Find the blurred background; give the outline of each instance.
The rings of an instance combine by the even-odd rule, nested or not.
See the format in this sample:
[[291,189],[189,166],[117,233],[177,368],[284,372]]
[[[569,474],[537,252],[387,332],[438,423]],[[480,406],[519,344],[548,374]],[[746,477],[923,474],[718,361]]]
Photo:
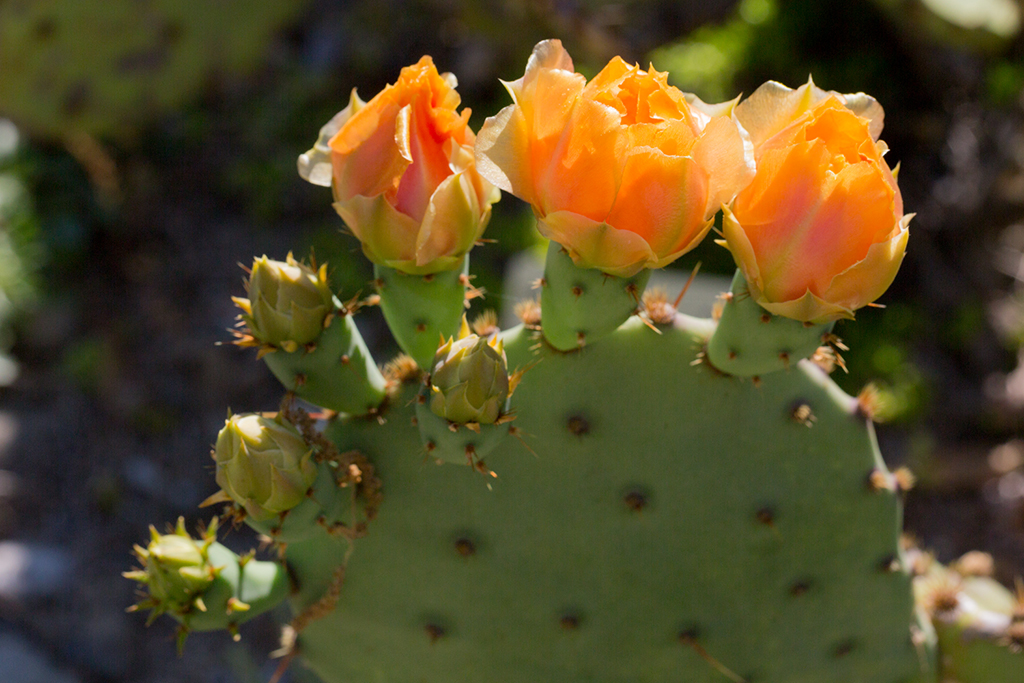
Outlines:
[[[670,73],[674,84],[709,101],[727,100],[772,78],[797,87],[811,74],[823,89],[872,93],[886,108],[886,139],[912,221],[909,254],[881,309],[866,309],[836,330],[851,348],[834,378],[852,394],[873,380],[884,400],[880,444],[890,466],[909,465],[919,478],[906,506],[906,530],[946,562],[973,548],[991,552],[1004,583],[1024,573],[1024,45],[1020,0],[477,0],[5,0],[0,3],[0,669],[6,683],[257,683],[273,673],[277,628],[269,618],[250,623],[237,646],[225,634],[195,634],[177,659],[168,618],[145,630],[140,614],[125,614],[135,587],[119,574],[132,566],[131,545],[147,539],[147,526],[185,517],[190,527],[209,516],[196,505],[215,490],[208,452],[227,410],[275,409],[281,390],[253,355],[226,345],[236,312],[228,297],[243,294],[240,264],[260,255],[310,254],[329,264],[343,299],[368,290],[371,269],[331,208],[329,192],[299,179],[294,162],[357,85],[366,100],[424,53],[458,76],[463,103],[473,109],[474,128],[508,102],[496,79],[516,80],[537,40],[560,37],[584,74],[593,75],[615,54]],[[511,254],[537,246],[528,208],[505,196],[486,235],[498,241],[474,250],[474,269],[492,307],[503,307],[502,271]],[[674,267],[727,275],[734,269],[728,253],[708,240]],[[380,361],[393,351],[377,311],[359,320]],[[241,529],[228,534],[226,544],[245,550],[255,541]],[[301,667],[293,667],[285,681],[309,681]]]

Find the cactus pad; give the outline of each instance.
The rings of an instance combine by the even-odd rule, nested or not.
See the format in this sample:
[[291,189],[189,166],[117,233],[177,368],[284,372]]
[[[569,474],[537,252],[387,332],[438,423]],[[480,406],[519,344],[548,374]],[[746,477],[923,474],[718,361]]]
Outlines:
[[[594,346],[566,355],[538,345],[534,334],[520,327],[503,335],[510,365],[535,364],[516,392],[518,439],[506,437],[487,460],[498,478],[428,459],[411,416],[415,386],[385,414],[386,424],[364,418],[334,423],[329,433],[341,451],[356,449],[370,458],[383,482],[383,503],[365,538],[354,541],[338,605],[332,613],[309,624],[298,636],[297,650],[327,683],[378,681],[485,681],[494,682],[654,681],[781,683],[844,681],[899,683],[935,680],[933,656],[922,628],[914,625],[910,580],[898,545],[900,504],[895,491],[871,486],[872,472],[885,472],[869,422],[817,366],[804,362],[753,383],[693,362],[713,326],[681,315],[660,336],[634,319]],[[350,548],[348,542],[320,537],[288,546],[288,558],[299,586],[297,608],[320,600]]]

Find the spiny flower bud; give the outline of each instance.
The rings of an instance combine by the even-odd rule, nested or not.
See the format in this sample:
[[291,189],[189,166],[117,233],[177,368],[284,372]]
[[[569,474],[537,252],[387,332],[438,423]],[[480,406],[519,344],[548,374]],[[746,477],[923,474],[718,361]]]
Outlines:
[[255,259],[247,283],[248,299],[235,297],[233,301],[243,310],[243,318],[253,338],[262,344],[282,348],[290,353],[317,339],[334,307],[332,292],[327,284],[326,265],[321,265],[317,270],[297,261],[289,253],[284,262],[269,259],[265,256]]
[[510,393],[510,385],[506,358],[501,340],[496,337],[490,340],[471,333],[464,317],[458,338],[450,338],[439,347],[432,365],[433,369],[430,379],[430,407],[433,413],[454,423],[461,424],[469,423],[492,424],[498,420]]
[[133,579],[147,586],[150,597],[136,607],[152,609],[150,620],[165,612],[181,615],[191,612],[193,607],[205,612],[201,596],[213,582],[218,570],[209,563],[208,550],[215,540],[216,533],[216,518],[200,540],[193,539],[186,531],[183,518],[179,518],[174,533],[160,534],[154,527],[150,526],[151,540],[147,547],[135,546],[136,556],[143,569],[125,573],[125,577]]
[[219,434],[213,454],[217,464],[216,482],[228,496],[245,510],[255,521],[265,521],[298,505],[314,483],[317,473],[312,450],[295,427],[286,421],[280,414],[272,419],[255,414],[230,415]]

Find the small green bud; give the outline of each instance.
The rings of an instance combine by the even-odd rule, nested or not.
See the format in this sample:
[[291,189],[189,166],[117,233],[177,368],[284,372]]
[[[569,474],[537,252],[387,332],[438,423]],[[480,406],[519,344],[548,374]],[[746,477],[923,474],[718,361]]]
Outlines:
[[495,338],[490,341],[471,333],[464,318],[458,339],[450,339],[439,347],[434,359],[430,379],[430,407],[433,413],[454,423],[461,424],[472,422],[483,424],[494,424],[500,417],[510,393],[510,385],[506,359],[501,340]]
[[135,546],[135,553],[143,568],[124,575],[146,585],[150,598],[139,605],[153,610],[153,616],[166,612],[181,615],[188,613],[196,608],[202,611],[204,607],[201,596],[212,585],[218,570],[210,564],[208,550],[215,540],[216,519],[201,540],[193,539],[185,530],[183,517],[179,519],[174,533],[160,534],[151,526],[151,541],[147,547]]
[[244,509],[255,521],[265,521],[298,505],[302,501],[316,479],[317,473],[312,450],[295,427],[286,421],[281,414],[272,419],[255,414],[231,415],[217,437],[214,454],[217,465],[216,482],[228,496]]
[[249,328],[249,332],[256,341],[292,352],[318,338],[334,308],[334,300],[326,279],[326,264],[315,270],[296,260],[290,252],[284,262],[271,260],[265,256],[255,259],[247,285],[249,299],[233,298],[234,302],[244,311],[243,318]]

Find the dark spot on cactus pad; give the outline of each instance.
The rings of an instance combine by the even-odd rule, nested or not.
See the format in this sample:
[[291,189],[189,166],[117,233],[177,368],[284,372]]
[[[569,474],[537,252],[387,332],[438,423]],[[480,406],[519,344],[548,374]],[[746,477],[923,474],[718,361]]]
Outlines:
[[431,643],[434,643],[446,635],[446,629],[441,625],[434,623],[429,623],[424,627]]
[[760,317],[760,322],[763,323],[767,323],[771,322],[772,318],[772,314],[765,312],[767,313],[763,313]]
[[678,634],[677,638],[680,643],[687,645],[689,645],[697,641],[699,634],[699,628],[695,625],[691,625],[682,629]]
[[775,514],[771,508],[766,506],[759,509],[756,513],[756,517],[757,521],[767,526],[774,526]]
[[559,619],[559,623],[562,628],[567,631],[573,631],[579,629],[582,619],[581,617],[577,612],[571,611],[563,614]]
[[728,353],[728,359],[731,360],[735,360],[737,357],[738,353],[734,350],[730,350]]
[[833,650],[833,656],[836,658],[840,658],[850,654],[856,645],[856,642],[852,639],[847,639],[837,644]]
[[789,593],[796,598],[804,595],[811,589],[812,584],[810,580],[801,580],[794,583],[790,588]]
[[587,419],[580,415],[573,415],[568,418],[567,425],[570,432],[576,436],[582,436],[589,433],[590,429],[590,425]]
[[476,554],[477,550],[474,542],[468,538],[464,537],[461,537],[455,540],[455,549],[458,554],[463,557],[470,557]]
[[432,282],[435,278],[434,274],[430,273],[423,275],[423,282],[427,283]]
[[640,512],[649,504],[649,496],[645,491],[638,489],[631,489],[624,495],[623,500],[628,508],[635,512]]
[[55,36],[57,28],[57,22],[51,17],[45,17],[37,21],[32,30],[36,39],[41,42],[47,42]]
[[575,298],[579,298],[584,292],[583,287],[578,284],[571,287],[571,292]]
[[423,321],[416,323],[415,327],[415,331],[419,333],[424,333],[427,329],[427,324]]

